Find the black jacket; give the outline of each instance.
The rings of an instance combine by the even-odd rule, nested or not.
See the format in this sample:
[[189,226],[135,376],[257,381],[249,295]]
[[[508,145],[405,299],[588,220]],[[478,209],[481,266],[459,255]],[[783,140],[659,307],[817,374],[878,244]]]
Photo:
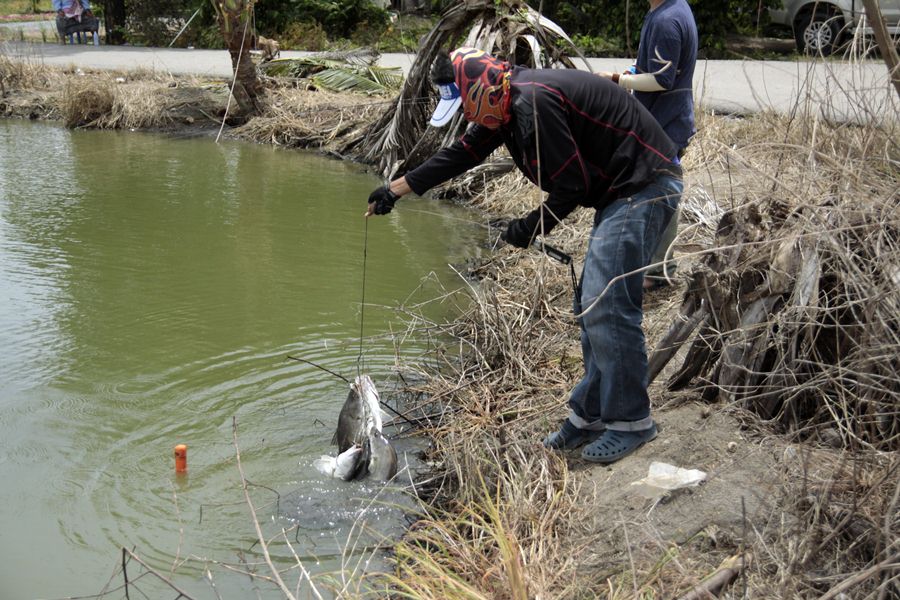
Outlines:
[[[601,209],[617,198],[631,195],[651,182],[660,170],[680,175],[680,168],[672,162],[678,150],[653,117],[632,95],[608,80],[584,71],[547,69],[536,70],[515,67],[511,76],[511,121],[496,131],[472,124],[459,140],[441,150],[421,165],[406,174],[406,182],[419,195],[481,163],[501,144],[505,144],[517,166],[529,179],[550,194],[542,205],[544,220],[543,231],[547,233],[578,206]],[[539,227],[541,211],[537,208],[525,218],[532,232]]]

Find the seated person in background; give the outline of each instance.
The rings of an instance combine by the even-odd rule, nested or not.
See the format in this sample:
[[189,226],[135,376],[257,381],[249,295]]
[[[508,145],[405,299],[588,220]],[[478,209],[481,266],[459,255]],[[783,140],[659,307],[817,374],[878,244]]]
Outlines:
[[96,34],[99,28],[99,21],[93,14],[90,8],[89,0],[52,0],[53,8],[57,11],[56,22],[58,32],[61,42],[65,43],[66,37],[70,34],[81,32],[89,32],[94,34],[94,44],[98,44]]

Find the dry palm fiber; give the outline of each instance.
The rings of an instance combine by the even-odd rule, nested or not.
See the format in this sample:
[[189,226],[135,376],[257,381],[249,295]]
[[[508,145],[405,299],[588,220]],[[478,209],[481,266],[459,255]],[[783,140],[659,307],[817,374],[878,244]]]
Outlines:
[[279,88],[269,92],[267,105],[260,114],[241,127],[235,130],[234,135],[258,142],[291,147],[323,146],[369,119],[374,112],[384,107],[383,100],[358,94],[307,91],[287,88]]
[[399,95],[370,127],[346,141],[340,152],[344,154],[353,154],[362,161],[375,164],[386,177],[405,170],[433,153],[441,146],[455,139],[463,122],[461,114],[445,129],[427,128],[428,120],[438,97],[428,76],[437,54],[462,45],[479,48],[498,57],[520,65],[547,67],[558,65],[575,67],[566,54],[578,52],[567,36],[557,25],[542,17],[525,3],[515,0],[466,0],[452,4],[422,41]]

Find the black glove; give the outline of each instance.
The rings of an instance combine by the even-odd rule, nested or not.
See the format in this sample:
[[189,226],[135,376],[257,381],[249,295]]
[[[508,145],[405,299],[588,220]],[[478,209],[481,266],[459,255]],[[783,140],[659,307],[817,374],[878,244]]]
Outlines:
[[399,197],[399,196],[391,191],[389,186],[385,185],[374,190],[369,196],[368,201],[370,205],[374,203],[373,213],[376,215],[384,215],[390,213]]
[[524,219],[514,219],[509,221],[505,232],[501,234],[501,238],[506,242],[514,246],[521,248],[527,248],[531,243],[533,235],[533,231],[526,223]]

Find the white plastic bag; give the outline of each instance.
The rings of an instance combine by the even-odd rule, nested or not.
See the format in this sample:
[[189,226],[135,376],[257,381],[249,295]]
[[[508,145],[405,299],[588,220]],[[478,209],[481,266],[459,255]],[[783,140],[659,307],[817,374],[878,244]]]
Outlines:
[[667,463],[653,462],[649,467],[647,477],[631,483],[637,493],[646,498],[651,499],[658,498],[674,490],[697,485],[706,479],[706,472],[694,469],[684,469]]

